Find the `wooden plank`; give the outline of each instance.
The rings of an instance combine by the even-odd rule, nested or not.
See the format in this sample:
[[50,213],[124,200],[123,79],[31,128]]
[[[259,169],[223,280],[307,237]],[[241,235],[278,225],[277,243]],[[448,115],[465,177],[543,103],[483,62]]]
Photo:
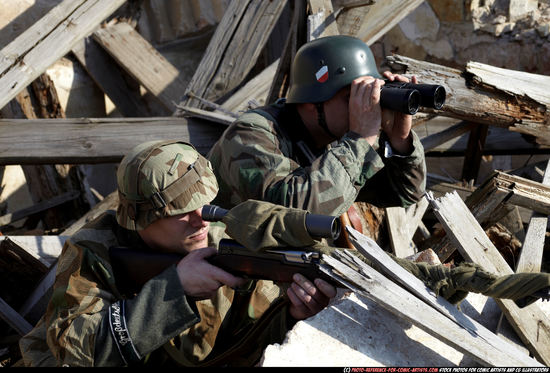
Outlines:
[[7,236],[0,236],[0,243],[4,240],[8,239],[15,243],[21,250],[16,253],[19,255],[24,255],[29,256],[40,262],[47,269],[51,267],[55,262],[60,254],[64,243],[69,236],[63,235],[38,236],[12,235]]
[[[384,253],[387,259],[380,256],[376,262],[378,266],[393,263],[398,274],[394,275],[396,281],[402,274],[406,277],[399,282],[407,284],[405,289],[361,261],[350,250],[346,250],[342,253],[338,252],[334,253],[337,259],[323,255],[322,261],[327,264],[320,268],[326,273],[338,279],[343,279],[342,283],[359,294],[372,300],[397,316],[403,318],[463,353],[473,358],[484,366],[498,366],[510,364],[514,366],[539,366],[540,364],[500,339],[474,320],[463,314],[454,306],[441,297],[436,297],[434,293],[416,278],[402,268]],[[353,240],[356,247],[364,256],[366,252],[372,253],[375,242],[367,237],[348,227],[348,231]],[[337,276],[331,269],[336,269]],[[509,360],[505,363],[502,359]]]
[[[518,262],[516,272],[541,272],[541,266],[543,257],[546,234],[548,223],[548,215],[534,212],[530,220],[529,224]],[[550,186],[550,160],[547,165],[542,183],[543,185]]]
[[176,109],[175,104],[180,101],[186,85],[180,76],[180,72],[131,26],[125,22],[113,22],[93,32],[93,38],[134,78],[161,102],[168,111],[172,112]]
[[[419,81],[423,83],[443,85],[447,91],[447,99],[442,109],[433,111],[441,115],[481,124],[504,127],[510,130],[535,136],[537,143],[546,146],[550,145],[550,110],[541,110],[541,103],[531,98],[515,92],[505,91],[482,83],[478,77],[471,73],[398,55],[386,56],[386,62],[393,71],[417,76]],[[531,74],[531,85],[540,85],[540,81],[548,78],[540,75]],[[503,70],[502,70],[501,80],[508,80],[508,74],[515,74],[512,70]],[[429,109],[421,109],[430,112],[433,112]]]
[[[50,230],[65,226],[71,221],[79,217],[95,204],[95,200],[90,191],[87,180],[83,177],[84,173],[80,166],[74,166],[66,164],[56,165],[23,165],[22,167],[32,201],[38,203],[51,200],[69,191],[78,191],[78,198],[73,199],[69,204],[62,207],[52,206],[46,210],[44,214],[31,216],[24,224],[29,227],[33,227],[41,220],[44,229]],[[65,114],[58,99],[57,92],[53,82],[47,74],[43,73],[26,88],[16,96],[15,102],[6,107],[12,109],[9,117],[25,119],[48,118],[64,118]],[[10,110],[2,110],[6,112]]]
[[33,326],[29,323],[20,315],[8,304],[0,297],[0,317],[18,333],[18,334],[22,336],[26,334],[32,330]]
[[406,214],[407,224],[409,228],[408,235],[409,239],[413,240],[412,239],[419,227],[423,227],[422,219],[426,211],[429,206],[429,202],[427,201],[426,197],[423,196],[420,201],[412,205],[406,209]]
[[546,76],[520,71],[506,69],[471,61],[467,63],[466,71],[474,75],[478,80],[478,84],[489,85],[503,91],[512,93],[519,96],[526,96],[550,108],[550,92],[548,88],[550,85],[550,76]]
[[82,5],[83,0],[64,0],[53,8],[40,19],[32,25],[23,33],[3,48],[0,52],[0,77],[14,65],[15,65],[20,57],[25,55],[32,50],[34,46],[42,40],[60,24],[65,21],[68,15],[75,11],[78,7]]
[[[526,140],[525,136],[520,133],[514,132],[506,128],[492,126],[489,128],[487,137],[482,151],[482,155],[521,155],[550,154],[550,146],[535,144]],[[453,136],[443,130],[440,136],[437,132],[420,139],[423,144],[426,138],[426,145],[425,152],[427,157],[462,157],[467,154],[468,136],[459,134],[454,138],[449,139],[447,142],[443,142],[446,136]],[[478,124],[471,123],[470,129]],[[433,140],[433,144],[429,143]]]
[[[211,40],[196,71],[188,85],[186,90],[201,98],[215,102],[223,97],[239,86],[254,66],[273,29],[286,5],[287,1],[242,0],[230,2]],[[189,106],[202,107],[198,101],[186,96],[179,104],[183,106]],[[179,116],[181,112],[174,113]]]
[[79,196],[79,192],[74,190],[62,194],[45,201],[40,202],[31,206],[27,208],[21,209],[5,215],[0,216],[0,227],[7,225],[24,218],[62,204],[75,199]]
[[210,111],[205,110],[194,107],[185,106],[177,105],[178,109],[183,113],[182,116],[188,118],[198,118],[208,120],[209,122],[218,123],[228,127],[236,118],[236,115],[229,115],[221,113]]
[[395,0],[373,1],[356,1],[352,2],[346,1],[333,0],[334,9],[338,12],[337,17],[337,23],[341,34],[346,35],[354,36],[364,41],[369,45],[371,45],[418,7],[424,1],[420,0]]
[[[165,109],[165,113],[160,115],[153,115],[153,111],[142,98],[139,91],[139,87],[132,87],[128,84],[128,80],[134,80],[116,62],[92,37],[88,37],[81,40],[76,43],[71,50],[73,54],[95,82],[114,104],[124,117],[138,117],[167,116],[172,113]],[[157,106],[162,109],[162,104]]]
[[469,182],[472,180],[474,184],[477,180],[477,179],[481,163],[483,150],[488,132],[488,125],[484,124],[476,125],[471,129],[468,141],[468,145],[463,163],[462,176],[462,180]]
[[[4,49],[0,53],[4,62],[0,71],[0,109],[4,106],[56,61],[68,53],[74,44],[91,33],[98,25],[122,5],[126,0],[82,0],[78,2],[67,1],[60,4],[51,11],[31,28],[17,38]],[[20,49],[19,45],[32,46],[31,50]],[[41,27],[49,31],[35,34]],[[53,19],[55,21],[48,26]]]
[[422,138],[421,142],[424,148],[424,151],[427,152],[449,141],[462,135],[471,130],[474,126],[474,124],[468,122],[462,121],[446,129]]
[[307,32],[306,30],[307,26],[306,22],[307,16],[307,5],[306,1],[299,0],[292,3],[293,7],[292,21],[290,26],[291,30],[288,34],[283,50],[279,59],[279,63],[266,100],[269,103],[273,102],[282,97],[286,97],[287,92],[290,84],[290,73],[291,65],[297,50],[305,42]]
[[225,129],[222,125],[194,118],[156,117],[152,118],[105,118],[21,120],[0,119],[0,164],[37,164],[60,163],[101,163],[118,162],[134,146],[145,141],[175,138],[192,143],[202,155],[206,154]]
[[509,198],[507,199],[507,203],[527,208],[536,212],[546,215],[550,215],[550,186],[524,178],[497,171],[495,174],[495,181],[497,189],[508,193]]
[[222,107],[236,113],[241,113],[251,108],[255,108],[256,105],[261,106],[269,104],[268,95],[277,70],[280,64],[278,59],[266,68],[259,74],[255,77],[249,80],[244,86],[234,93],[227,100],[223,102]]
[[[534,212],[531,218],[527,232],[524,239],[522,248],[515,271],[516,273],[525,272],[540,272],[543,256],[544,244],[548,221],[548,216]],[[509,323],[504,316],[505,315],[501,313],[497,329],[497,333],[502,334],[504,338],[507,338],[516,343],[519,343],[517,335],[512,335],[513,331]],[[545,185],[550,185],[550,161],[548,161],[542,183]]]
[[385,208],[388,231],[391,246],[394,254],[401,259],[415,254],[417,250],[411,239],[413,237],[408,234],[411,229],[408,224],[405,208],[399,207],[390,207]]
[[[435,214],[451,240],[466,260],[479,264],[486,270],[497,275],[505,275],[513,273],[512,270],[494,246],[468,208],[456,193],[449,193],[444,197],[436,199],[429,192],[427,196]],[[527,307],[520,309],[513,301],[504,299],[494,299],[497,303],[516,332],[536,358],[546,365],[550,364],[550,319],[540,308],[536,302]]]
[[310,13],[307,24],[308,28],[307,33],[307,42],[318,38],[340,34],[338,28],[331,0],[308,0]]

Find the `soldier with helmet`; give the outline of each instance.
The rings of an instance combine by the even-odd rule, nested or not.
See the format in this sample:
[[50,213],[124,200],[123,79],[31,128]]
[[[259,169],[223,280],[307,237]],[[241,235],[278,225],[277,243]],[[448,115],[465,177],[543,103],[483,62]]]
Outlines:
[[220,191],[214,202],[226,208],[233,206],[250,198],[267,201],[289,207],[301,208],[317,214],[341,215],[356,201],[369,202],[379,207],[394,206],[406,207],[420,200],[425,190],[426,169],[423,148],[418,137],[411,128],[412,116],[380,108],[380,91],[385,79],[408,82],[408,78],[388,72],[379,75],[372,52],[364,42],[354,37],[339,35],[320,38],[304,44],[297,52],[291,68],[289,93],[287,97],[267,106],[247,111],[231,124],[211,150],[208,156],[220,185]]
[[[116,366],[140,364],[178,366],[254,365],[269,343],[281,343],[288,330],[296,321],[313,315],[323,309],[336,294],[336,289],[326,282],[295,275],[293,283],[284,289],[271,281],[242,279],[209,263],[206,258],[216,253],[217,244],[224,234],[225,226],[220,222],[209,223],[201,219],[202,207],[210,203],[218,192],[218,185],[209,162],[189,144],[174,140],[146,142],[137,146],[124,157],[117,170],[119,204],[116,213],[110,210],[87,224],[67,240],[59,259],[53,293],[45,314],[32,331],[19,340],[24,366]],[[185,254],[182,259],[145,283],[138,292],[128,292],[121,286],[110,260],[109,249],[114,246],[158,252]],[[241,218],[252,225],[261,215],[255,213],[254,206],[261,205],[257,211],[276,211],[282,207],[253,200]],[[306,211],[295,211],[289,221],[296,226],[304,226]]]

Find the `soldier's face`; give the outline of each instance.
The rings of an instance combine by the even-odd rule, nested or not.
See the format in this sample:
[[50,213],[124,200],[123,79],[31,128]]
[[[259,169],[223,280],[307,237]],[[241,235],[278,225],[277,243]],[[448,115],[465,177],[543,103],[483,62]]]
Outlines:
[[201,209],[184,214],[162,218],[152,223],[139,233],[142,238],[151,248],[165,252],[172,252],[184,254],[194,250],[208,246],[208,236],[209,222],[202,220]]
[[327,125],[332,133],[340,139],[349,129],[349,106],[350,88],[346,87],[339,91],[329,100],[324,103],[324,109]]

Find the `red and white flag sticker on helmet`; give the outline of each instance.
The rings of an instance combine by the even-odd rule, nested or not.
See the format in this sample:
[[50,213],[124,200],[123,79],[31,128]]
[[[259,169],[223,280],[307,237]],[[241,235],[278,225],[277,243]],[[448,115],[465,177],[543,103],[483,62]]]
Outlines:
[[323,83],[328,80],[328,67],[325,65],[318,70],[315,75],[318,82]]

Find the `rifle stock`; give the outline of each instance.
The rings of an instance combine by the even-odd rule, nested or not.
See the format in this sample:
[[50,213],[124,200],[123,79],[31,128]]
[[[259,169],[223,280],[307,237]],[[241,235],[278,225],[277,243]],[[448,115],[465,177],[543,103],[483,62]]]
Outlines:
[[[221,239],[219,246],[218,253],[208,258],[208,262],[234,275],[245,278],[271,280],[275,282],[288,283],[292,282],[292,276],[296,273],[300,273],[310,280],[321,278],[336,286],[341,286],[332,278],[319,269],[320,254],[306,249],[278,248],[257,253],[249,251],[245,247],[230,239]],[[152,278],[158,275],[170,266],[179,262],[184,256],[179,254],[138,250],[127,247],[114,246],[110,248],[109,253],[117,286],[125,292],[135,293],[139,291],[144,284]]]

